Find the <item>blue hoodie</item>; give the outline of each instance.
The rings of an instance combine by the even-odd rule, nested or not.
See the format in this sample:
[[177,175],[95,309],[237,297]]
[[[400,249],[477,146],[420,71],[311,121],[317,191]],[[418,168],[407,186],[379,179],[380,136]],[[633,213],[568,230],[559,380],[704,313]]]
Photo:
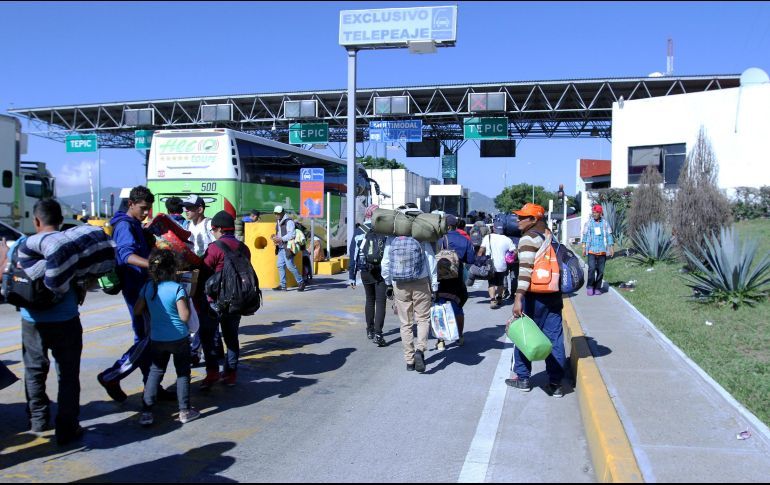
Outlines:
[[119,210],[109,222],[114,229],[113,238],[116,244],[115,250],[117,263],[116,271],[122,284],[124,297],[129,300],[134,301],[138,298],[139,292],[147,280],[148,274],[145,269],[128,264],[128,257],[132,254],[148,259],[151,249],[147,243],[142,229],[141,222]]

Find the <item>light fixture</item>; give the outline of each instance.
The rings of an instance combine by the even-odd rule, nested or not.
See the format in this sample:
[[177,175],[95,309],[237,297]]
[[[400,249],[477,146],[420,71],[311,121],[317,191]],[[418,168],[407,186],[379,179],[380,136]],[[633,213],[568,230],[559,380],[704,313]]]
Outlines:
[[271,128],[271,131],[275,132],[276,130],[276,125],[274,120]]
[[431,54],[437,51],[435,42],[431,40],[427,41],[409,41],[408,46],[409,52],[415,54]]

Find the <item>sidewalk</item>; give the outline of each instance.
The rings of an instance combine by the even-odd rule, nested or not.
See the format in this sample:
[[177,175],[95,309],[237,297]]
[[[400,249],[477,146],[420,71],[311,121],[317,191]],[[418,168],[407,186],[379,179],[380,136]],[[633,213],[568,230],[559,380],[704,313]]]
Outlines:
[[[616,292],[612,290],[600,297],[587,297],[584,291],[570,299],[588,340],[600,372],[629,440],[645,482],[765,482],[770,476],[770,431],[714,382]],[[736,440],[736,435],[747,428],[753,436],[746,440]]]

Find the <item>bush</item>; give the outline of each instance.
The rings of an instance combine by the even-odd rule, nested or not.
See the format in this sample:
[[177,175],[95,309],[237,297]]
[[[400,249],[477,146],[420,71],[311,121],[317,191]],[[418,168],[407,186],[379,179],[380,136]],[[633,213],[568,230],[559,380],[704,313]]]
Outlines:
[[661,223],[657,222],[653,222],[642,227],[635,234],[631,235],[632,245],[634,253],[631,258],[640,264],[653,267],[655,263],[669,261],[674,260],[672,232]]
[[666,209],[667,205],[666,198],[661,187],[663,183],[663,179],[659,171],[654,166],[648,166],[643,173],[640,186],[634,191],[631,201],[631,206],[628,212],[628,234],[634,234],[642,227],[653,222],[666,223]]
[[[634,187],[627,187],[623,189],[602,189],[588,194],[590,200],[595,201],[592,203],[601,204],[599,205],[609,202],[615,203],[616,209],[624,212],[630,205],[632,196],[634,191]],[[589,210],[590,208],[585,209]]]
[[672,226],[679,247],[697,255],[705,236],[719,231],[721,227],[726,227],[732,225],[732,216],[729,201],[717,186],[718,163],[703,127],[701,127],[696,144],[687,156],[678,180],[679,189],[676,195],[672,215]]
[[731,227],[721,229],[718,237],[714,234],[704,239],[705,246],[695,253],[685,250],[684,254],[690,264],[696,271],[685,276],[686,284],[695,291],[694,298],[700,301],[731,305],[736,310],[742,303],[752,306],[767,297],[770,286],[770,255],[766,254],[755,264],[759,242],[756,238],[745,241],[739,240],[737,232]]
[[619,210],[615,204],[611,202],[602,203],[603,215],[612,232],[615,243],[620,247],[624,245],[627,232],[626,227],[626,222],[625,211]]
[[770,186],[764,186],[760,188],[744,187],[737,187],[734,200],[732,203],[732,213],[736,221],[750,219],[754,219],[762,217],[770,217]]

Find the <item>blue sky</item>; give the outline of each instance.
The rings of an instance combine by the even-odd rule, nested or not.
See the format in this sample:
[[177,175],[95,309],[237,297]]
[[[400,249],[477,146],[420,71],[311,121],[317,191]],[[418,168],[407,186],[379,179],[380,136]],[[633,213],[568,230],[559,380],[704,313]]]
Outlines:
[[[34,107],[197,96],[346,88],[346,51],[338,45],[339,10],[449,4],[453,2],[251,2],[149,3],[134,2],[4,3],[0,3],[0,22],[3,32],[0,48],[0,114],[11,108]],[[457,46],[431,55],[413,55],[404,50],[367,51],[358,55],[358,87],[373,87],[637,76],[665,70],[667,38],[674,38],[676,75],[733,74],[755,66],[770,72],[770,2],[459,2]],[[606,139],[523,140],[514,159],[479,158],[476,146],[468,142],[459,154],[459,182],[494,198],[507,183],[534,183],[554,190],[561,183],[574,192],[576,158],[609,158],[611,145]],[[87,167],[96,163],[92,154],[66,154],[63,144],[31,136],[27,160],[46,161],[56,176],[61,194],[87,191]],[[132,149],[103,149],[102,186],[130,186],[144,182],[143,155]],[[438,176],[440,159],[403,158],[403,152],[388,151],[389,158],[400,158],[411,170],[426,176]]]

